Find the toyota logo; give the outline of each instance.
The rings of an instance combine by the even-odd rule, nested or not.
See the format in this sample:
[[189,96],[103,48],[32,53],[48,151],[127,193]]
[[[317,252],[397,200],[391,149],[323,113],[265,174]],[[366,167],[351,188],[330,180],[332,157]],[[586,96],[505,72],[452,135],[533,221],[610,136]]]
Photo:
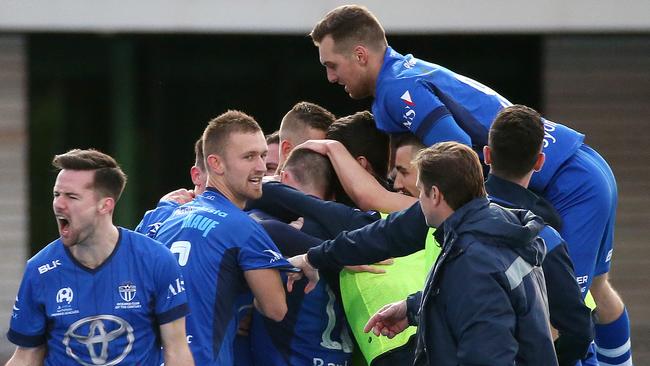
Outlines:
[[[68,329],[64,336],[63,343],[66,347],[66,353],[81,365],[88,366],[113,366],[123,361],[133,348],[133,344],[135,339],[132,326],[122,318],[111,315],[98,315],[81,319],[72,324]],[[108,360],[109,343],[121,337],[126,337],[127,343],[120,355],[111,360]],[[85,345],[92,363],[88,363],[75,354],[70,346],[71,339],[81,344]],[[87,334],[78,334],[87,327]],[[98,355],[96,346],[99,346],[100,351]],[[108,332],[107,329],[113,329]]]

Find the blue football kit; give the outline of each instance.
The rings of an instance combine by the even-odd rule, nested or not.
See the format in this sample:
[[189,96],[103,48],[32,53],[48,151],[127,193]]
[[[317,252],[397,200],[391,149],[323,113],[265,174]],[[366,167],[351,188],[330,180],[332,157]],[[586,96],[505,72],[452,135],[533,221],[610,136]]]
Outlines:
[[[427,145],[445,141],[457,141],[470,146],[482,157],[482,147],[486,145],[489,129],[498,112],[512,103],[491,89],[473,80],[438,65],[421,60],[409,55],[403,56],[388,46],[377,82],[372,110],[378,128],[388,133],[411,132]],[[617,193],[615,180],[609,166],[598,154],[583,143],[584,135],[563,125],[544,119],[545,136],[543,145],[546,161],[541,171],[534,173],[529,187],[550,201],[560,214],[563,224],[560,233],[568,244],[571,257],[575,265],[575,272],[584,294],[589,287],[593,277],[608,272],[611,258]]]
[[13,310],[8,337],[11,342],[22,347],[47,346],[45,365],[114,365],[118,364],[159,366],[163,361],[159,334],[159,326],[186,316],[188,308],[183,279],[178,264],[168,249],[151,239],[123,228],[119,228],[119,240],[111,255],[97,268],[89,269],[78,262],[59,239],[51,243],[28,261]]
[[148,210],[141,221],[136,227],[134,231],[148,236],[154,238],[160,226],[173,212],[176,208],[180,206],[179,204],[173,201],[169,201],[161,200],[158,204],[155,209]]
[[177,257],[184,277],[188,295],[188,299],[192,312],[187,318],[187,332],[189,345],[197,365],[233,365],[233,344],[238,323],[237,309],[243,298],[250,294],[244,275],[244,271],[263,269],[284,269],[293,267],[279,253],[277,248],[260,225],[250,218],[216,189],[209,187],[206,191],[191,202],[177,208],[158,230],[156,238],[165,244]]
[[[287,294],[288,313],[282,321],[276,323],[254,310],[251,332],[251,345],[254,364],[259,365],[279,366],[300,365],[310,366],[315,365],[345,365],[349,364],[354,346],[348,331],[342,304],[339,296],[335,294],[336,289],[332,289],[329,284],[338,280],[338,273],[321,273],[322,278],[310,293],[304,294],[304,288],[307,283],[306,277],[295,283],[293,291]],[[285,256],[304,254],[311,247],[320,244],[321,240],[306,234],[284,223],[280,222],[267,216],[260,222]],[[261,217],[258,211],[255,216]]]

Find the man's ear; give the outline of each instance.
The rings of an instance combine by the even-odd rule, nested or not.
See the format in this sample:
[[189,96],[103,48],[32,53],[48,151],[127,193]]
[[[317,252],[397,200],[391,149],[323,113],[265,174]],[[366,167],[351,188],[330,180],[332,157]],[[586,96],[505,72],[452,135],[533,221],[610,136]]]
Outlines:
[[537,159],[533,167],[534,171],[539,172],[542,168],[545,162],[545,154],[542,152],[540,152],[537,157]]
[[221,176],[224,172],[224,166],[223,159],[218,155],[214,154],[210,154],[206,159],[207,166],[210,170],[211,171]]
[[282,140],[280,144],[280,151],[285,158],[286,160],[286,158],[293,148],[293,146],[291,142],[287,140]]
[[490,147],[486,145],[483,148],[484,161],[486,165],[490,165],[492,164],[491,151]]
[[367,171],[369,171],[369,162],[365,156],[358,156],[354,159]]
[[190,174],[192,182],[195,186],[197,186],[201,187],[206,184],[200,180],[201,173],[200,169],[196,166],[195,165],[190,168]]
[[280,182],[286,184],[288,183],[286,183],[290,178],[290,174],[288,171],[284,170],[280,170],[279,174],[280,178]]
[[357,45],[353,50],[353,56],[356,61],[361,65],[366,65],[368,62],[369,55],[368,54],[368,50],[365,46],[361,45]]
[[98,209],[100,213],[105,214],[109,214],[113,212],[115,207],[115,201],[113,198],[109,197],[104,197],[99,200],[98,205]]

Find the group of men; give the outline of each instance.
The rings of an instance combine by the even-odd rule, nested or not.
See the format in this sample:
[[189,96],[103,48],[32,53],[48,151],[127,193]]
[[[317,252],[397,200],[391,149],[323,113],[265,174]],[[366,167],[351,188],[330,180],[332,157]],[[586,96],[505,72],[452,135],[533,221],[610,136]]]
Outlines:
[[[584,134],[542,118],[535,110],[511,103],[486,86],[434,64],[400,54],[388,46],[383,28],[373,14],[362,6],[346,5],[330,11],[310,32],[330,82],[341,84],[352,98],[375,97],[371,111],[338,118],[315,103],[299,102],[284,116],[277,134],[265,137],[256,120],[241,111],[228,111],[210,121],[195,145],[195,162],[190,171],[194,190],[178,189],[163,197],[155,209],[147,212],[135,232],[113,225],[112,213],[127,179],[113,158],[95,150],[72,150],[54,158],[53,164],[59,171],[54,187],[53,209],[61,236],[29,260],[15,303],[8,338],[18,346],[8,365],[48,364],[115,365],[373,365],[396,364],[441,365],[632,365],[628,315],[621,300],[608,283],[617,192],[613,175],[603,158],[583,143]],[[590,292],[596,302],[594,313],[583,303]]]

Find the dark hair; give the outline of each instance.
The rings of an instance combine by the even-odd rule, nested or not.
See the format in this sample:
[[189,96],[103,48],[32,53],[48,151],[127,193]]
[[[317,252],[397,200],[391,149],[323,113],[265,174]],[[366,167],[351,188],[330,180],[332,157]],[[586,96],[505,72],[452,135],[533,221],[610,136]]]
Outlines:
[[457,142],[442,142],[422,150],[415,156],[414,163],[418,170],[418,176],[425,194],[428,198],[432,186],[438,187],[449,207],[455,211],[473,199],[486,196],[481,164],[478,155],[469,147]]
[[257,122],[250,116],[240,111],[230,110],[209,121],[202,136],[204,158],[212,154],[223,155],[226,150],[228,141],[232,133],[254,133],[262,131]]
[[300,148],[292,150],[284,164],[282,169],[290,172],[295,180],[303,186],[310,186],[323,193],[324,198],[331,197],[333,190],[333,183],[335,175],[334,170],[329,158],[309,149]]
[[306,130],[309,128],[325,132],[328,128],[335,120],[335,116],[326,109],[314,103],[302,101],[294,105],[290,111],[283,117],[279,132],[283,140],[289,138],[294,145],[300,144],[310,138]]
[[279,144],[280,141],[279,136],[279,130],[277,130],[265,136],[265,137],[267,145],[275,144]]
[[94,171],[94,177],[93,188],[99,193],[101,197],[110,197],[118,201],[126,185],[127,177],[115,160],[110,156],[94,149],[80,150],[82,149],[73,149],[63,154],[55,155],[52,161],[52,165],[59,170]]
[[195,143],[194,147],[195,155],[195,164],[194,164],[200,171],[204,173],[206,172],[206,168],[205,159],[203,152],[203,142],[202,138],[199,138]]
[[366,110],[352,115],[340,118],[333,123],[327,132],[327,138],[341,142],[351,154],[355,157],[363,156],[367,159],[376,175],[381,180],[385,180],[387,175],[389,152],[389,139],[387,135],[376,128],[374,119],[372,114]]
[[393,163],[395,159],[394,153],[395,155],[396,150],[402,147],[407,146],[411,146],[416,149],[412,151],[418,151],[426,147],[417,136],[409,132],[405,133],[390,134],[390,150],[393,155]]
[[532,170],[542,147],[544,136],[544,127],[541,115],[531,108],[521,105],[514,105],[503,109],[498,113],[489,131],[488,144],[491,150],[492,165],[491,165],[492,173],[508,178],[521,178]]
[[335,43],[336,49],[343,50],[355,45],[360,44],[372,49],[377,50],[383,49],[387,46],[387,42],[384,30],[377,19],[366,7],[355,5],[344,5],[336,8],[329,12],[323,19],[318,22],[309,34],[313,41],[317,46],[326,36],[330,35]]

